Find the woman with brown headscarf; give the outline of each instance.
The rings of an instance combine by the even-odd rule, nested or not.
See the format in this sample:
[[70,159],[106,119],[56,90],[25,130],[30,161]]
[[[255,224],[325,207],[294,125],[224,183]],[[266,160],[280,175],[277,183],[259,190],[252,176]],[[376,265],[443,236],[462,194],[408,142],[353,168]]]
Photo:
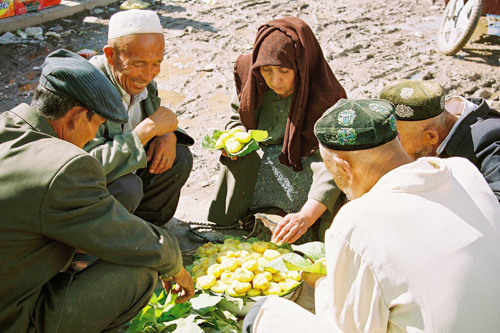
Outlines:
[[[234,159],[221,156],[222,170],[215,196],[210,208],[208,219],[221,225],[230,225],[257,211],[282,215],[273,236],[273,241],[294,243],[312,226],[316,234],[306,241],[321,238],[343,201],[342,197],[330,174],[325,167],[318,150],[318,142],[313,133],[314,124],[327,109],[346,96],[345,91],[335,77],[324,57],[318,42],[309,26],[298,18],[291,17],[271,21],[259,27],[252,54],[240,56],[236,61],[234,70],[236,90],[231,105],[235,112],[226,126],[227,129],[242,126],[247,130],[254,129],[267,130],[271,139],[261,144],[263,156],[254,151],[242,158]],[[314,223],[319,219],[324,223]]]

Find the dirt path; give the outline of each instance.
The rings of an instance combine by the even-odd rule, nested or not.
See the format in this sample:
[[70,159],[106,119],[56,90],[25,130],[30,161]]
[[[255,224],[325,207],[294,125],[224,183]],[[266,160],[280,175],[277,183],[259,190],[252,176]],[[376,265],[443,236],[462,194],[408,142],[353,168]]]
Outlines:
[[[466,46],[466,50],[453,57],[444,56],[436,52],[435,36],[443,8],[442,2],[432,7],[431,0],[376,0],[217,0],[215,4],[208,4],[202,1],[156,1],[151,8],[160,14],[166,37],[166,51],[161,73],[157,78],[163,103],[176,111],[181,120],[180,124],[195,138],[196,143],[192,148],[194,159],[193,171],[183,191],[176,218],[182,221],[200,221],[206,217],[219,168],[218,162],[219,154],[204,151],[201,147],[202,136],[223,127],[229,114],[229,103],[233,87],[233,63],[238,55],[251,52],[252,45],[258,26],[272,19],[287,16],[297,16],[309,24],[317,36],[326,58],[350,98],[374,98],[385,84],[400,78],[421,78],[438,81],[449,94],[482,96],[488,99],[493,107],[500,109],[499,95],[500,79],[500,40],[498,36],[479,35],[480,40]],[[100,51],[105,44],[108,18],[118,9],[118,3],[110,6],[48,23],[44,27],[44,32],[59,24],[64,32],[73,31],[59,39],[47,37],[45,41],[30,40],[24,44],[0,45],[0,111],[7,110],[21,102],[28,102],[39,75],[38,68],[49,51],[62,47],[76,51],[86,47]],[[166,226],[180,236],[182,248],[186,249],[195,245],[185,240],[185,229],[180,221],[173,221]]]

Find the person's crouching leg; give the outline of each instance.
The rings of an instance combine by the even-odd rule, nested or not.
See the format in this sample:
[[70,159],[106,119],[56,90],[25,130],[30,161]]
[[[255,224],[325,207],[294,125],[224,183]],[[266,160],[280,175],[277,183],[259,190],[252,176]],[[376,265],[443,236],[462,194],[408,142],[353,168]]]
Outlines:
[[[117,332],[128,322],[133,319],[140,310],[148,304],[158,280],[158,271],[149,268],[134,266],[122,266],[103,261],[98,261],[74,277],[66,293],[52,292],[62,286],[49,286],[45,288],[37,303],[36,323],[41,332],[80,332],[84,333],[103,332]],[[56,311],[61,313],[52,313]]]
[[166,223],[173,217],[178,205],[181,190],[188,178],[192,169],[193,161],[193,157],[188,147],[177,145],[176,150],[176,158],[171,168],[160,174],[151,174],[147,168],[137,170],[137,174],[142,180],[144,184],[144,197],[134,214],[143,219],[156,225],[160,226]]

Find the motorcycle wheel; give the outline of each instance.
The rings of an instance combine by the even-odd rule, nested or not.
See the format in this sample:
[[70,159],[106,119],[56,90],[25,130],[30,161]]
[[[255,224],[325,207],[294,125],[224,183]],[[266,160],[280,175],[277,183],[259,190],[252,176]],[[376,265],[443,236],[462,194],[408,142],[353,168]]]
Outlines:
[[464,0],[457,0],[456,2],[450,1],[446,7],[440,25],[437,37],[438,47],[440,52],[446,55],[453,55],[462,49],[471,37],[476,27],[482,12],[483,0],[470,0],[464,3]]

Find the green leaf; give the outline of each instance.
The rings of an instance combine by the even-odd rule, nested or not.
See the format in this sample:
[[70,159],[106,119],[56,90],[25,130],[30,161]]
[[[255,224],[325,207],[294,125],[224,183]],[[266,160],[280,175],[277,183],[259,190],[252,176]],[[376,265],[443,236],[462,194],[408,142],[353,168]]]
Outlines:
[[227,311],[223,311],[220,309],[218,309],[212,313],[215,319],[215,323],[218,329],[222,332],[236,332],[233,330],[237,328],[237,322],[231,318],[226,317],[226,315]]
[[213,138],[211,136],[207,135],[202,139],[202,145],[203,149],[210,151],[212,151],[216,150],[215,147],[216,140],[213,140]]
[[163,289],[157,297],[157,300],[159,304],[165,304],[166,298],[166,294],[164,290]]
[[223,133],[227,133],[229,131],[222,131],[214,130],[213,134],[212,135],[212,139],[216,142]]
[[318,260],[315,263],[303,269],[304,271],[312,273],[316,273],[327,274],[326,269],[326,260],[323,258]]
[[224,297],[218,296],[214,296],[207,293],[204,293],[195,298],[193,298],[190,300],[193,310],[200,310],[206,308],[212,307],[218,304],[223,298]]
[[174,319],[183,317],[185,314],[190,312],[192,308],[191,303],[187,302],[171,305],[170,304],[166,307],[161,315],[159,322],[166,322]]
[[189,315],[188,317],[184,318],[182,318],[169,322],[169,326],[174,324],[177,325],[176,329],[172,332],[177,333],[204,333],[204,331],[197,325],[195,321],[196,315]]
[[228,294],[226,293],[228,292],[224,292],[223,295],[224,298],[228,301],[233,303],[238,306],[239,310],[240,308],[241,310],[246,303],[243,297],[233,297]]
[[223,320],[217,320],[218,327],[221,332],[226,333],[238,333],[238,330],[236,326]]
[[225,315],[225,317],[232,321],[236,322],[238,319],[236,315],[231,312],[227,310],[222,310],[221,308],[221,312]]
[[294,271],[303,270],[308,267],[312,265],[311,264],[308,260],[297,254],[293,253],[289,253],[283,256],[282,257],[284,262],[286,266],[289,271]]
[[228,153],[228,156],[235,156],[242,157],[255,150],[257,150],[259,149],[259,145],[254,139],[251,140],[243,146],[243,148],[236,153],[232,154],[233,153]]
[[261,240],[255,237],[252,237],[245,240],[245,242],[249,243],[253,243],[258,241],[260,242]]
[[138,314],[132,321],[130,326],[128,330],[129,333],[137,333],[141,332],[146,328],[157,324],[153,306],[146,305]]
[[155,306],[158,305],[157,297],[155,293],[153,293],[151,298],[149,302],[149,303],[151,306]]
[[131,322],[131,323],[127,331],[127,333],[138,333],[142,331],[145,327],[145,326],[149,326],[153,324],[151,323],[142,322],[140,318],[140,312]]
[[307,266],[311,264],[310,263],[300,255],[293,253],[288,253],[275,259],[271,261],[266,265],[265,264],[264,269],[268,268],[272,268],[278,271],[282,272],[286,272],[296,270],[298,269],[293,269],[289,268],[291,267],[290,263],[301,263]]
[[317,242],[311,242],[300,245],[292,245],[293,250],[299,252],[303,253],[305,255],[313,261],[326,257],[325,247],[324,243],[316,241]]
[[278,248],[281,248],[289,250],[290,252],[294,252],[294,251],[291,244],[287,243],[282,243],[284,244],[278,245]]
[[264,141],[268,139],[268,132],[264,130],[250,130],[249,133],[254,140],[258,142],[260,142]]

